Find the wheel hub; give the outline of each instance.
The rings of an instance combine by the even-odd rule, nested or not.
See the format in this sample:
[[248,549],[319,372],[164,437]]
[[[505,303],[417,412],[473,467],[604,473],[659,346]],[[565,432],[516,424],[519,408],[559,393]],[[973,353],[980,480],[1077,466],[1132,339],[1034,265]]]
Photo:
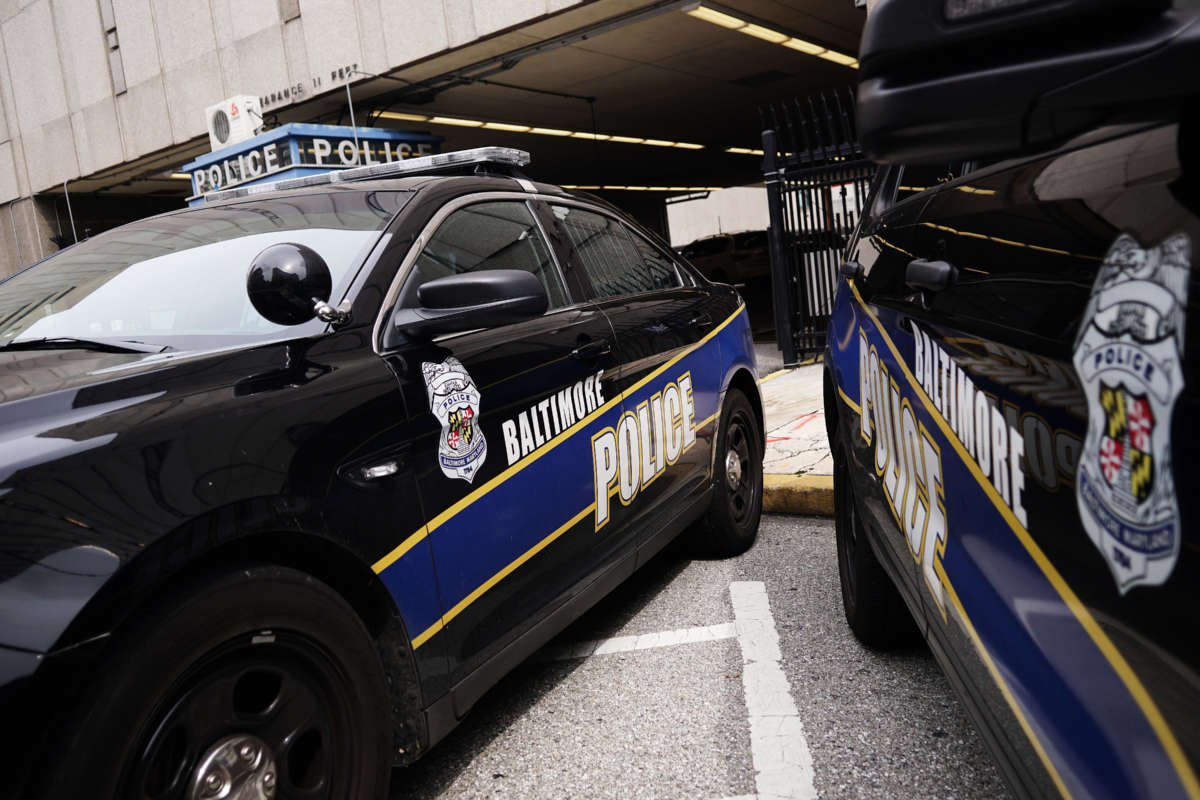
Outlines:
[[270,748],[259,738],[246,734],[237,734],[220,739],[205,752],[195,773],[191,785],[189,800],[272,800],[275,795],[277,772],[275,761]]
[[726,479],[730,489],[735,489],[740,485],[743,469],[741,459],[737,453],[732,450],[727,452],[725,460],[725,469]]

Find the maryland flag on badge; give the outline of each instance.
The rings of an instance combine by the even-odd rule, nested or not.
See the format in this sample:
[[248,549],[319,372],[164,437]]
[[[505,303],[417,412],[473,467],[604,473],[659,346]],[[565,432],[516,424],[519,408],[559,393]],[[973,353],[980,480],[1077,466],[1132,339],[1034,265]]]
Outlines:
[[1153,435],[1155,420],[1152,408],[1145,394],[1134,395],[1122,388],[1102,383],[1100,389],[1100,403],[1106,415],[1105,435],[1101,437],[1099,459],[1102,474],[1110,487],[1138,504],[1145,502],[1150,496],[1154,484]]
[[450,412],[448,418],[450,429],[447,440],[451,448],[456,450],[463,446],[469,447],[473,441],[475,428],[472,422],[474,417],[471,407],[464,407]]

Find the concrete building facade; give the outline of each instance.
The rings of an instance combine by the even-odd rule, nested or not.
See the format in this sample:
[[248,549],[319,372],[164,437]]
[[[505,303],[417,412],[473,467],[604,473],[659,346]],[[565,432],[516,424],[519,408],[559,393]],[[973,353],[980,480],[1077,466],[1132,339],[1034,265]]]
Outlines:
[[[620,117],[618,96],[626,91],[662,91],[674,96],[669,80],[718,80],[692,67],[658,67],[662,80],[641,75],[597,85],[592,78],[613,71],[615,61],[652,65],[673,52],[702,63],[704,41],[720,41],[723,47],[774,47],[764,58],[808,58],[765,42],[711,40],[734,34],[685,16],[689,3],[648,0],[0,0],[0,277],[89,232],[80,228],[120,207],[125,219],[181,205],[191,185],[173,173],[187,160],[209,150],[204,108],[236,93],[259,96],[267,121],[333,121],[345,105],[347,81],[352,84],[356,102],[512,53],[515,57],[485,74],[506,70],[532,53],[541,60],[523,75],[530,104],[505,103],[502,89],[470,79],[436,101],[460,113],[478,108],[539,124],[555,124],[557,112],[539,101],[567,103],[581,116],[579,100],[591,99],[593,125],[597,107],[614,109],[610,126],[632,126],[636,116]],[[763,20],[853,53],[859,21],[851,0],[743,0],[748,19]],[[817,79],[796,67],[783,74],[809,83],[851,78],[842,67],[809,58]],[[569,35],[590,26],[608,38],[607,50],[588,49],[584,40]],[[635,26],[670,12],[672,27]],[[543,43],[558,56],[536,56]],[[675,41],[680,24],[691,39]]]

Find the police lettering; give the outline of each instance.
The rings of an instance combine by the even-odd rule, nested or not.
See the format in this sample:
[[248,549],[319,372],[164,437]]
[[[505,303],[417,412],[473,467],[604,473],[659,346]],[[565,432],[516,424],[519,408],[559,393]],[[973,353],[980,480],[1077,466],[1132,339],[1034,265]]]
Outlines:
[[920,564],[927,587],[938,607],[945,613],[942,558],[946,544],[947,528],[940,450],[924,425],[916,418],[908,398],[901,395],[898,384],[889,374],[874,348],[869,346],[865,332],[860,329],[859,369],[861,414],[860,434],[864,440],[875,444],[874,469],[881,478],[887,502],[905,538],[912,557]]
[[1011,422],[1000,409],[996,399],[977,388],[967,373],[921,328],[914,326],[915,344],[914,372],[919,383],[975,462],[983,476],[987,478],[1022,526],[1028,523],[1023,501],[1025,474],[1022,467],[1025,450],[1025,438],[1018,429],[1015,408]]
[[695,413],[690,372],[687,372],[631,411],[625,410],[615,428],[607,426],[592,437],[593,468],[595,497],[595,527],[597,531],[610,520],[610,497],[618,493],[622,504],[627,505],[633,501],[639,491],[647,486],[694,445],[696,440]]
[[603,370],[532,405],[514,418],[506,420],[501,424],[508,464],[512,464],[542,446],[573,426],[604,404],[601,379]]

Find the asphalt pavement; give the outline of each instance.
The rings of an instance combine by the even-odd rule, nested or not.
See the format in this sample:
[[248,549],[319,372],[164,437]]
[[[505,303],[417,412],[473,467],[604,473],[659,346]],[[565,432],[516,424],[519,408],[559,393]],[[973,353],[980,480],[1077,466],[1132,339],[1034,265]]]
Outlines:
[[851,636],[841,611],[832,520],[765,515],[755,548],[741,557],[721,561],[691,560],[684,543],[671,547],[486,695],[457,729],[418,764],[393,771],[393,798],[713,798],[785,797],[996,798],[1009,796],[1003,782],[930,652],[920,643],[887,654],[867,650]]

